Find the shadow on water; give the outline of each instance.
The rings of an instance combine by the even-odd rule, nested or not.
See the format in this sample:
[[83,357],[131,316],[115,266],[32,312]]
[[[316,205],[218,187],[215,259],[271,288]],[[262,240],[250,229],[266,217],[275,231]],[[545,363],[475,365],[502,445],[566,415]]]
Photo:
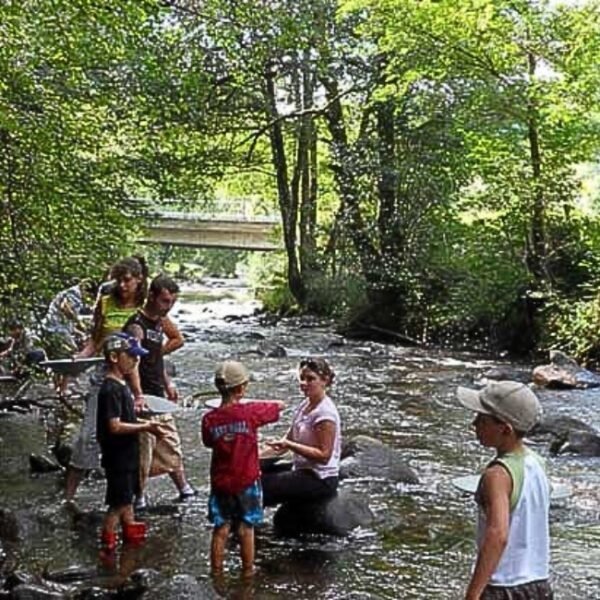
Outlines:
[[[62,475],[53,473],[33,477],[28,474],[28,454],[47,452],[50,445],[40,415],[12,415],[0,417],[0,507],[17,518],[0,523],[4,573],[16,568],[36,574],[78,566],[96,574],[94,584],[118,588],[136,569],[157,570],[162,578],[185,572],[205,582],[211,581],[208,568],[210,530],[206,517],[210,455],[199,443],[198,430],[205,399],[211,395],[214,364],[225,357],[237,357],[247,364],[253,375],[248,395],[257,398],[282,398],[292,406],[300,399],[295,371],[299,356],[326,354],[337,372],[333,395],[343,419],[345,435],[368,434],[401,451],[421,480],[417,485],[403,485],[375,478],[342,482],[367,495],[376,521],[372,528],[355,530],[348,539],[309,537],[299,540],[278,539],[271,529],[272,509],[266,511],[266,524],[257,534],[257,575],[250,581],[241,580],[237,542],[230,543],[225,576],[212,584],[221,598],[327,598],[452,599],[460,597],[473,562],[475,509],[472,497],[455,490],[451,479],[476,472],[491,456],[477,444],[469,425],[470,417],[453,399],[456,385],[470,385],[492,366],[508,366],[500,361],[473,355],[346,340],[335,334],[329,322],[298,318],[267,325],[254,315],[257,303],[245,295],[245,289],[221,283],[187,290],[173,312],[186,337],[186,346],[174,355],[180,392],[192,401],[177,417],[185,451],[187,472],[200,494],[181,504],[168,477],[151,480],[148,491],[151,507],[144,517],[151,527],[147,544],[132,551],[120,549],[111,565],[99,559],[96,533],[103,509],[104,480],[89,477],[78,491],[78,505],[85,513],[77,519],[61,503]],[[548,456],[547,443],[537,449],[547,457],[552,478],[570,484],[574,495],[551,510],[552,572],[558,599],[600,597],[597,565],[600,561],[600,459]],[[544,392],[541,396],[545,411],[579,417],[600,428],[600,391],[584,392]],[[269,437],[284,434],[292,414],[287,410],[280,423],[267,427],[262,436]],[[269,347],[283,346],[286,356],[267,356]],[[72,586],[90,586],[90,578]]]

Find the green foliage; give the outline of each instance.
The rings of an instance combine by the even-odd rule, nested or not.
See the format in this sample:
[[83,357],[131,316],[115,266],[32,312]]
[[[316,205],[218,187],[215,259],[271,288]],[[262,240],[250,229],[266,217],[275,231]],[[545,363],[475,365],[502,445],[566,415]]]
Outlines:
[[437,245],[431,261],[431,273],[428,284],[424,289],[425,303],[430,308],[428,329],[443,331],[454,330],[471,331],[484,337],[490,335],[490,327],[501,322],[516,299],[527,292],[530,281],[523,262],[524,247],[519,247],[517,231],[518,227],[506,215],[493,218],[478,219],[467,225],[458,221],[446,223],[443,237]]
[[549,349],[557,348],[570,355],[580,362],[597,368],[600,363],[600,297],[597,291],[600,281],[592,286],[588,286],[587,295],[576,300],[555,295],[550,298],[545,308],[548,329],[542,347]]
[[120,3],[60,2],[56,3],[4,2],[1,9],[0,36],[3,41],[0,51],[0,230],[0,287],[4,317],[11,314],[37,315],[44,310],[46,301],[60,288],[83,276],[99,276],[109,262],[129,249],[138,211],[129,198],[128,181],[122,147],[117,140],[123,127],[119,70],[133,49],[133,38],[142,32],[150,4],[140,2],[126,11]]
[[582,362],[597,368],[600,364],[600,297],[597,292],[600,287],[600,225],[598,219],[580,218],[576,219],[570,228],[563,227],[564,253],[569,255],[563,261],[570,267],[565,272],[560,287],[548,294],[544,307],[545,331],[540,343],[541,350],[560,349]]
[[366,283],[362,277],[348,273],[333,275],[317,272],[307,277],[308,287],[307,307],[311,312],[322,315],[332,316],[339,319],[347,320],[349,316],[356,313],[367,304],[366,289]]
[[232,277],[236,275],[239,265],[247,260],[246,251],[212,248],[201,249],[169,246],[169,247],[149,247],[148,261],[154,272],[165,272],[184,280],[193,281],[199,281],[203,276]]
[[284,254],[271,252],[266,254],[254,254],[249,257],[248,274],[249,282],[254,289],[256,296],[263,304],[267,311],[285,314],[298,311],[299,308],[296,301],[290,291],[287,278]]

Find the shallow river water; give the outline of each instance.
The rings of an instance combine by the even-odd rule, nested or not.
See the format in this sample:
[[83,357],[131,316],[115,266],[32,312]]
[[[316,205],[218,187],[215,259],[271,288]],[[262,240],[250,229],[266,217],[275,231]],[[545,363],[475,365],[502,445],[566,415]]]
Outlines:
[[[165,576],[183,572],[209,582],[208,562],[210,530],[206,517],[209,453],[199,442],[198,429],[205,399],[211,396],[214,363],[230,356],[244,361],[253,375],[248,397],[285,399],[292,406],[300,400],[296,369],[299,358],[314,354],[327,356],[337,374],[331,395],[339,407],[345,437],[360,433],[376,437],[402,452],[421,480],[418,485],[402,485],[376,479],[341,482],[367,494],[377,522],[372,528],[356,530],[346,539],[312,536],[299,540],[276,538],[271,528],[272,509],[266,510],[266,524],[257,534],[257,573],[251,585],[238,580],[239,561],[235,544],[229,550],[227,578],[216,589],[222,597],[309,599],[321,598],[460,599],[473,561],[475,508],[472,496],[462,494],[450,484],[454,478],[476,472],[491,455],[479,446],[470,427],[471,416],[457,404],[453,394],[457,385],[471,385],[493,366],[520,366],[469,354],[347,340],[336,334],[330,323],[307,319],[290,319],[267,325],[253,315],[256,306],[242,286],[214,280],[211,285],[187,289],[173,312],[186,337],[186,345],[173,356],[181,395],[189,398],[188,406],[177,414],[184,445],[188,477],[199,490],[199,495],[186,503],[177,503],[175,489],[167,477],[153,479],[148,487],[150,535],[144,547],[121,553],[115,571],[102,571],[101,586],[116,586],[135,568],[153,568]],[[35,574],[73,566],[98,567],[96,520],[76,522],[61,503],[62,478],[54,473],[29,476],[28,454],[48,452],[41,416],[7,414],[0,418],[0,507],[25,514],[25,532],[15,536],[3,534],[4,572],[16,568]],[[570,486],[572,496],[553,505],[551,513],[552,577],[557,599],[600,598],[600,459],[548,456],[547,442],[535,448],[547,457],[552,480]],[[600,427],[600,391],[581,392],[544,392],[540,395],[546,412],[568,414]],[[79,487],[78,506],[103,511],[104,480],[89,478]],[[277,436],[286,430],[292,412],[286,409],[279,424],[263,429],[263,436]],[[280,345],[286,349],[286,357],[269,358],[260,353]]]

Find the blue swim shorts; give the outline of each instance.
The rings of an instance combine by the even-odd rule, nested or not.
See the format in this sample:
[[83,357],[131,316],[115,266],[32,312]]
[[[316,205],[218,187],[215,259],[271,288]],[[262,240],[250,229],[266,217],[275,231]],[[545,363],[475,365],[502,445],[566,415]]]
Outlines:
[[227,494],[211,491],[208,503],[208,518],[215,527],[220,527],[226,524],[238,523],[242,521],[251,526],[256,526],[262,524],[263,518],[262,495],[262,488],[259,479],[249,486],[237,494]]

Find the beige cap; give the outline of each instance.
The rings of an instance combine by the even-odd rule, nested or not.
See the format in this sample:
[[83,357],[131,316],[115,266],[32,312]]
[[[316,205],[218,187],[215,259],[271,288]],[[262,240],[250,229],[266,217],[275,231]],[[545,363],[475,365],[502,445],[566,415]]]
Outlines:
[[244,365],[239,362],[231,360],[227,360],[218,365],[215,372],[215,383],[218,388],[223,387],[227,389],[249,382],[249,374]]
[[499,381],[490,383],[480,391],[462,387],[457,388],[457,396],[462,405],[469,409],[479,413],[491,415],[513,426],[516,430],[526,433],[532,429],[540,420],[542,415],[542,409],[537,397],[527,385],[513,381]]

